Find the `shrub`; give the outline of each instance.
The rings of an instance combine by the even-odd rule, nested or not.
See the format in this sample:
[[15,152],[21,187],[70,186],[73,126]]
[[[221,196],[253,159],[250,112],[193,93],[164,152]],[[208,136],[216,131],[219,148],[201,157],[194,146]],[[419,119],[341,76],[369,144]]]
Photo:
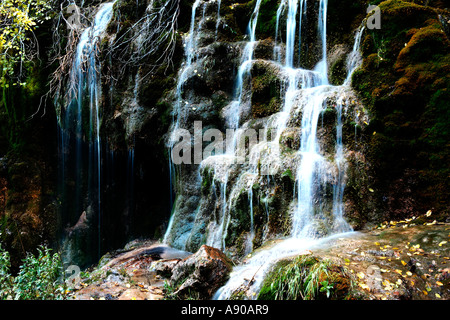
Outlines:
[[51,253],[52,249],[42,246],[37,247],[38,252],[37,256],[30,254],[24,259],[19,272],[14,279],[9,273],[10,263],[8,252],[3,250],[0,245],[0,299],[29,300],[42,300],[65,299],[65,285],[63,281],[63,270],[61,258],[58,253]]
[[10,294],[12,285],[12,279],[9,273],[9,269],[11,265],[10,263],[10,259],[9,252],[8,252],[3,249],[2,248],[0,243],[0,300],[4,300],[7,299]]

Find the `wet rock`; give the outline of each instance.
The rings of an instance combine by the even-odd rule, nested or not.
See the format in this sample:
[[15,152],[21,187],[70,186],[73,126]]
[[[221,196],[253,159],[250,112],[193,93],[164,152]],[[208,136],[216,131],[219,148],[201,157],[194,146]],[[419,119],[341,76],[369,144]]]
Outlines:
[[190,293],[195,292],[201,300],[211,298],[216,290],[225,283],[232,268],[231,262],[220,250],[204,245],[196,253],[180,262],[173,268],[170,280],[171,285],[178,288],[176,294],[180,297],[185,297]]
[[395,255],[393,250],[382,251],[380,250],[368,250],[367,253],[372,255],[386,257],[394,257]]
[[162,276],[166,278],[170,278],[172,275],[172,271],[175,266],[182,260],[178,259],[175,259],[173,260],[162,260],[154,262],[151,267],[157,274]]

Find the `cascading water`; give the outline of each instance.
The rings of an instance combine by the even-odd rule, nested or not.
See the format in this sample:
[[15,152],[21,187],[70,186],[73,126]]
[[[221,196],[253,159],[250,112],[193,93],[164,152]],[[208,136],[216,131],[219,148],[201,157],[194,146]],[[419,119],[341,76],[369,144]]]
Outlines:
[[[226,115],[226,119],[229,129],[233,129],[231,136],[227,136],[227,147],[225,155],[214,156],[215,159],[227,158],[226,162],[230,160],[234,161],[238,151],[238,141],[242,130],[239,130],[240,124],[240,118],[243,106],[244,82],[251,77],[250,70],[252,66],[254,50],[256,43],[256,30],[261,0],[257,0],[247,28],[249,39],[245,46],[238,71],[235,88],[235,99],[231,103]],[[218,221],[212,221],[208,229],[210,235],[205,244],[221,249],[225,249],[225,239],[227,235],[228,226],[231,218],[228,212],[229,206],[227,196],[228,172],[227,172],[224,180],[220,186],[222,193],[222,214]],[[252,213],[251,218],[252,221]]]
[[[60,151],[61,159],[60,171],[61,183],[60,192],[62,200],[63,224],[72,223],[74,218],[83,217],[82,211],[87,220],[91,220],[94,211],[97,216],[97,236],[98,254],[100,254],[102,215],[101,193],[102,183],[102,176],[101,163],[102,153],[100,132],[101,120],[101,112],[100,108],[101,90],[99,75],[101,66],[97,57],[100,40],[112,16],[114,2],[102,4],[95,17],[92,26],[85,29],[81,35],[77,46],[73,63],[70,74],[67,103],[65,108],[62,108],[58,120],[60,131]],[[68,186],[67,181],[74,180],[73,186]]]
[[[296,175],[297,197],[296,207],[292,217],[292,229],[290,238],[270,248],[259,252],[249,259],[242,265],[235,268],[227,284],[218,290],[214,297],[216,299],[228,299],[234,291],[243,286],[247,289],[247,298],[257,298],[250,291],[257,293],[265,274],[273,263],[279,259],[298,254],[307,249],[311,249],[324,244],[337,237],[342,237],[347,232],[352,230],[343,217],[343,196],[345,185],[345,164],[344,149],[342,139],[342,119],[343,107],[346,103],[346,90],[349,90],[348,81],[341,86],[332,86],[328,84],[326,52],[326,23],[327,1],[321,0],[319,6],[319,16],[318,29],[322,45],[322,59],[312,71],[293,68],[293,53],[292,42],[296,38],[291,35],[296,28],[295,20],[298,1],[281,1],[277,16],[277,34],[278,32],[278,20],[288,4],[285,68],[284,69],[288,76],[288,82],[283,109],[276,123],[277,136],[276,144],[285,129],[288,119],[294,114],[301,112],[301,123],[300,160]],[[335,153],[332,163],[324,158],[317,135],[320,116],[325,110],[327,100],[336,99],[336,107],[337,115]],[[316,219],[324,221],[326,206],[321,192],[330,178],[334,181],[331,213],[332,217],[331,225],[327,225],[329,237],[321,238]],[[358,66],[357,54],[363,29],[362,27],[356,36],[353,51],[349,56],[348,71],[348,79]],[[273,58],[280,62],[280,53],[276,45]],[[303,82],[298,80],[298,73],[303,74]],[[306,1],[301,3],[300,13],[306,5]],[[333,175],[329,173],[329,168],[335,168]],[[304,82],[306,78],[314,80]],[[254,279],[250,284],[248,279]],[[299,31],[303,30],[300,24]],[[301,82],[301,88],[297,88]]]
[[[171,133],[176,134],[180,126],[180,122],[182,121],[184,104],[189,104],[189,102],[183,100],[182,90],[188,75],[192,72],[191,67],[196,51],[196,39],[197,31],[195,27],[196,12],[201,0],[197,0],[193,3],[192,10],[190,28],[188,38],[185,39],[184,48],[185,61],[179,74],[176,89],[176,101],[175,103],[172,122],[174,127]],[[174,144],[177,142],[174,136],[170,138],[168,151],[169,155],[169,166],[170,184],[171,204],[172,208],[174,203],[173,198],[173,191],[176,178],[176,168],[172,160],[173,159],[172,155]],[[166,243],[172,229],[175,216],[172,214],[171,218],[170,218],[163,242]]]
[[[234,130],[232,134],[227,136],[227,145],[225,154],[212,156],[211,159],[205,159],[200,166],[200,171],[207,161],[221,159],[218,162],[228,163],[233,161],[237,151],[237,141],[239,136],[240,116],[243,106],[243,92],[244,82],[248,81],[250,69],[252,65],[254,48],[256,43],[255,38],[256,28],[261,0],[258,0],[256,4],[247,29],[248,33],[249,39],[244,48],[236,80],[234,92],[234,99],[230,104],[226,116],[226,121],[229,128]],[[204,19],[204,14],[207,4],[203,3],[203,16],[197,24],[196,21],[196,13],[201,1],[193,2],[189,37],[185,45],[185,62],[182,70],[179,76],[176,91],[176,95],[177,99],[175,107],[175,114],[177,118],[174,122],[172,133],[176,135],[184,116],[183,109],[191,102],[183,100],[183,85],[193,72],[193,65],[197,59],[196,54],[198,51],[197,44],[197,39],[198,35],[201,30]],[[222,249],[225,248],[225,240],[227,227],[230,221],[228,210],[227,186],[228,182],[228,171],[221,175],[221,179],[215,179],[218,175],[214,169],[214,180],[220,181],[221,205],[221,210],[218,218],[210,222],[208,229],[208,235],[206,239],[206,244]],[[167,243],[173,227],[175,215],[172,214],[163,242]],[[169,149],[172,150],[174,145],[177,141],[174,137],[170,143]],[[171,162],[171,174],[175,173],[175,166]],[[220,19],[220,0],[219,3],[217,18]],[[171,181],[175,180],[171,177]]]
[[[171,198],[172,200],[174,189],[177,190],[176,182],[176,178],[179,173],[176,166],[173,162],[174,145],[178,143],[180,126],[184,123],[189,113],[191,106],[191,102],[188,98],[184,99],[183,96],[184,85],[189,78],[196,75],[197,71],[193,68],[198,61],[198,39],[204,23],[207,3],[202,3],[202,16],[197,23],[197,11],[202,2],[201,0],[197,0],[192,4],[192,9],[189,33],[184,41],[184,54],[185,58],[178,76],[175,94],[175,100],[172,123],[171,136],[168,143],[169,162],[170,188]],[[174,227],[174,222],[175,214],[172,214],[169,221],[163,241],[166,244]],[[220,1],[218,1],[218,9],[217,13],[218,19],[220,19]],[[175,207],[175,201],[171,200],[172,211]],[[218,30],[219,20],[216,24],[216,30]]]
[[[254,50],[256,43],[256,28],[258,19],[259,11],[261,4],[261,0],[258,0],[255,5],[247,30],[249,39],[245,46],[240,64],[236,81],[235,98],[231,104],[226,116],[226,120],[229,128],[235,130],[239,129],[241,115],[243,104],[244,83],[246,75],[248,77],[252,65]],[[234,154],[236,151],[236,146],[238,134],[235,134],[230,145],[227,149],[228,154]]]
[[351,53],[349,55],[347,59],[347,69],[348,71],[346,79],[344,83],[345,85],[349,85],[351,81],[351,77],[353,73],[360,65],[362,61],[362,58],[359,50],[361,43],[362,36],[365,30],[365,26],[363,24],[358,30],[355,37],[353,49]]
[[328,78],[327,55],[327,14],[328,0],[320,0],[319,7],[319,12],[318,29],[320,37],[321,42],[322,54],[322,60],[316,65],[315,69],[321,76],[321,84],[325,85],[328,84]]

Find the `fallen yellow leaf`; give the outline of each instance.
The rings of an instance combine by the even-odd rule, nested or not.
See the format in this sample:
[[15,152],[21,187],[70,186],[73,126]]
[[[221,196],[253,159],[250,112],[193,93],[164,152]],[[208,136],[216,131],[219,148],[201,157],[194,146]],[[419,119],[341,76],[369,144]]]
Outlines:
[[439,282],[441,281],[436,281],[436,284],[440,286],[443,286],[443,283]]
[[439,246],[441,246],[447,243],[447,241],[443,241],[439,243]]
[[369,290],[370,290],[370,287],[367,285],[363,283],[359,283],[359,286],[364,289]]
[[412,273],[409,271],[408,271],[405,273],[409,276],[412,276]]
[[407,263],[406,262],[402,260],[401,262],[404,267]]
[[426,214],[427,217],[431,216],[432,212],[431,210],[428,210]]
[[440,299],[442,297],[437,293],[435,294],[436,298]]

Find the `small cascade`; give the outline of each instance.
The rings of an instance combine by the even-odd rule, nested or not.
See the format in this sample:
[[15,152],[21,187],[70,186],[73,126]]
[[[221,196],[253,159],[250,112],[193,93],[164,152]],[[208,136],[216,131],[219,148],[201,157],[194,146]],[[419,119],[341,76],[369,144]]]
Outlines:
[[[341,86],[331,86],[328,80],[327,55],[327,0],[320,0],[313,4],[303,0],[281,0],[277,11],[275,41],[272,62],[265,59],[255,59],[255,49],[262,43],[262,54],[267,45],[257,39],[256,28],[262,0],[256,0],[247,29],[248,39],[242,47],[226,45],[235,60],[236,74],[234,85],[223,91],[224,103],[213,111],[219,111],[220,121],[206,124],[218,131],[217,127],[224,126],[226,130],[226,151],[217,151],[191,166],[170,164],[171,185],[177,176],[185,184],[176,186],[177,195],[164,240],[169,245],[185,250],[193,251],[203,244],[215,247],[239,258],[251,253],[252,257],[234,270],[230,280],[214,297],[225,300],[238,287],[256,275],[254,284],[248,286],[256,290],[261,283],[265,273],[276,260],[298,253],[353,230],[344,218],[344,194],[347,177],[346,157],[350,154],[343,142],[343,124],[352,118],[346,115],[349,106],[355,107],[354,96],[347,82]],[[204,21],[211,12],[202,0],[196,0],[192,7],[190,30],[185,39],[185,60],[180,71],[174,97],[174,115],[171,133],[174,138],[179,128],[191,139],[183,139],[189,146],[198,147],[195,136],[193,143],[189,132],[205,133],[194,126],[194,130],[189,130],[192,120],[210,116],[197,110],[213,110],[213,100],[195,87],[203,81],[196,82],[197,70],[211,63],[209,55],[226,46],[208,42],[217,38],[217,28],[210,33],[200,31],[207,26]],[[271,94],[276,110],[258,113],[260,107],[256,88],[262,72],[270,80],[270,90],[279,90],[279,94]],[[302,52],[304,39],[315,38],[311,33],[311,25],[317,28],[317,39],[320,51],[315,66],[305,68],[301,66],[302,59],[311,53]],[[357,57],[363,28],[357,31],[352,54],[348,58],[348,79],[359,64]],[[272,247],[257,251],[263,241],[288,234],[288,239]],[[248,134],[251,130],[261,130],[256,144]],[[177,134],[177,140],[172,138],[169,144],[169,153],[181,137]],[[317,18],[305,15],[314,5]],[[285,218],[284,214],[290,215],[286,223],[277,224]],[[215,138],[214,143],[218,145],[224,142],[222,134],[220,141]],[[234,52],[243,47],[242,54],[236,57]],[[211,14],[220,18],[220,2],[216,13]],[[281,206],[283,212],[274,212]]]
[[[234,162],[234,157],[238,156],[241,147],[238,145],[238,141],[241,141],[240,118],[244,102],[243,100],[244,88],[244,81],[250,77],[250,71],[253,61],[253,55],[256,42],[256,30],[261,0],[257,0],[247,29],[249,40],[245,46],[238,71],[235,88],[235,99],[231,103],[226,116],[226,120],[229,129],[233,129],[233,136],[227,136],[227,143],[226,154],[221,156],[216,156],[213,158],[226,158],[225,163],[230,159]],[[229,208],[227,197],[228,171],[223,182],[222,180],[220,187],[222,195],[222,214],[218,219],[211,222],[208,228],[209,236],[205,244],[225,250],[225,239],[227,235],[228,226],[231,218],[228,212]],[[213,165],[221,165],[220,161]],[[220,237],[221,242],[217,242]],[[215,180],[216,174],[213,175]],[[206,158],[206,163],[209,161]]]
[[[229,110],[227,111],[226,118],[228,128],[236,130],[239,129],[243,105],[244,83],[245,77],[249,75],[250,70],[252,66],[254,50],[256,43],[256,29],[261,1],[262,0],[257,0],[247,29],[249,40],[245,46],[238,71],[235,88],[235,99],[231,102]],[[236,146],[238,134],[233,135],[232,143],[227,142],[230,146],[227,150],[227,154],[234,154],[236,151]]]
[[353,49],[351,53],[349,55],[347,59],[347,76],[345,81],[344,82],[345,85],[349,85],[351,81],[351,77],[354,71],[361,65],[362,61],[361,53],[360,52],[360,48],[362,36],[365,30],[365,26],[363,24],[358,30],[355,37]]
[[[173,123],[172,136],[169,141],[168,151],[169,157],[169,171],[170,181],[169,188],[171,209],[174,205],[173,193],[176,188],[176,167],[172,160],[172,153],[175,143],[177,143],[176,136],[178,130],[179,130],[184,114],[183,110],[189,102],[183,100],[183,86],[187,79],[188,75],[192,73],[192,69],[191,67],[197,51],[196,48],[197,31],[195,22],[197,9],[200,3],[200,0],[196,0],[193,4],[192,8],[190,28],[189,34],[187,39],[185,39],[184,46],[184,50],[185,60],[179,73],[176,89],[176,101],[174,107],[172,124]],[[172,215],[169,222],[163,242],[167,242],[169,234],[172,229],[174,216]]]
[[321,76],[321,84],[324,85],[328,84],[328,78],[327,55],[327,14],[328,0],[320,0],[319,6],[318,25],[318,30],[320,37],[322,52],[322,58],[320,62],[316,65],[315,69]]
[[336,137],[336,146],[335,159],[334,159],[337,169],[337,173],[336,182],[333,186],[333,208],[334,224],[333,229],[339,232],[345,232],[352,231],[352,229],[348,223],[345,220],[343,216],[344,212],[344,203],[343,199],[344,195],[345,183],[344,178],[346,166],[344,154],[343,137],[342,129],[343,129],[342,117],[343,113],[343,106],[344,98],[342,95],[337,102],[336,106],[337,114]]
[[[189,39],[185,39],[184,47],[185,61],[183,64],[179,74],[176,89],[176,104],[174,107],[174,111],[173,115],[175,124],[172,132],[176,133],[176,130],[180,128],[180,123],[184,115],[184,107],[190,103],[183,100],[183,86],[188,78],[193,72],[192,65],[196,57],[197,49],[197,35],[200,30],[200,26],[196,27],[196,19],[197,9],[201,1],[202,0],[197,0],[193,3],[192,10],[190,28],[188,38]],[[171,140],[171,150],[173,145],[176,142]]]
[[321,199],[316,197],[317,191],[320,184],[320,176],[323,165],[323,161],[317,141],[317,133],[319,117],[323,110],[324,98],[324,93],[329,88],[321,86],[306,89],[302,100],[303,104],[302,112],[301,133],[301,144],[300,148],[301,160],[296,179],[298,186],[298,206],[293,218],[293,223],[292,236],[299,238],[306,238],[310,237],[314,234],[314,230],[310,230],[313,219],[314,211],[321,208],[320,203]]
[[286,6],[287,0],[282,0],[279,5],[278,10],[277,8],[276,23],[275,34],[274,45],[273,56],[273,60],[281,64],[281,58],[282,60],[281,53],[281,47],[278,43],[279,33],[279,28],[280,20],[281,16],[284,11]]
[[[197,70],[195,68],[196,63],[198,63],[198,54],[199,50],[198,43],[199,35],[205,22],[205,15],[208,3],[201,0],[196,0],[192,6],[190,26],[189,32],[187,36],[184,40],[184,61],[180,70],[176,86],[175,97],[176,100],[174,106],[171,134],[168,145],[169,158],[170,192],[172,211],[175,211],[175,201],[172,197],[178,188],[176,178],[178,173],[177,167],[173,162],[173,149],[179,138],[179,131],[184,123],[189,113],[192,103],[188,98],[183,98],[184,85],[189,78],[196,75]],[[172,212],[164,237],[163,242],[167,243],[174,225],[175,216]],[[218,1],[217,13],[216,36],[218,31],[220,15],[220,1]],[[201,5],[201,17],[198,17],[198,10]]]
[[221,18],[220,14],[221,4],[221,0],[217,0],[217,19],[216,23],[215,38],[217,41],[219,26],[220,26]]
[[[97,56],[101,38],[112,17],[114,1],[102,5],[95,16],[92,26],[85,29],[81,35],[77,46],[73,63],[70,73],[68,88],[67,104],[61,111],[58,117],[58,121],[60,132],[60,195],[63,200],[62,207],[63,223],[72,223],[77,217],[88,216],[95,210],[97,218],[97,235],[98,251],[100,255],[101,247],[102,205],[101,201],[102,183],[102,143],[100,134],[101,120],[101,112],[100,107],[101,93],[100,74],[101,66]],[[66,184],[69,180],[74,181],[73,187]],[[87,194],[87,203],[85,198]]]

